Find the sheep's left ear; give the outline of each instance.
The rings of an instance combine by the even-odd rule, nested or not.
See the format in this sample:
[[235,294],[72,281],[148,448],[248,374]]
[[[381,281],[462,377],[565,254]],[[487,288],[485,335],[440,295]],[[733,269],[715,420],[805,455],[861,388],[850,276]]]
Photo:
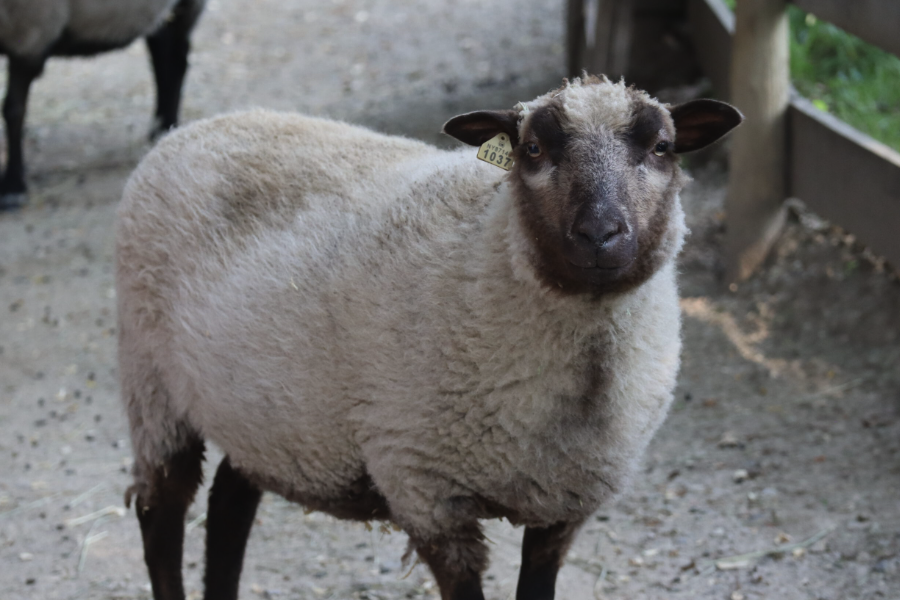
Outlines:
[[726,103],[709,99],[698,99],[674,106],[669,109],[676,129],[675,152],[680,153],[688,152],[700,149],[718,140],[741,123],[744,119],[743,115],[734,107]]
[[518,131],[517,126],[519,115],[518,111],[510,109],[502,111],[478,111],[456,116],[443,125],[443,132],[467,144],[474,146],[480,146],[487,141],[501,133],[506,133],[512,142],[513,147],[518,146]]

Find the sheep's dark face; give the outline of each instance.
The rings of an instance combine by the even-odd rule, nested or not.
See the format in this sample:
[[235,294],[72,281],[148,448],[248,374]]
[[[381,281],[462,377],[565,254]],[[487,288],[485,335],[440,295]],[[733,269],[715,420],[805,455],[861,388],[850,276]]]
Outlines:
[[600,294],[625,291],[645,281],[679,250],[683,230],[678,194],[685,180],[678,166],[677,153],[698,149],[716,140],[742,121],[739,112],[723,103],[703,99],[668,109],[638,90],[600,80],[584,83],[576,82],[533,102],[524,118],[518,111],[470,113],[449,121],[444,130],[464,141],[479,144],[502,131],[513,139],[515,164],[509,176],[523,224],[533,246],[533,263],[542,282],[563,292]]

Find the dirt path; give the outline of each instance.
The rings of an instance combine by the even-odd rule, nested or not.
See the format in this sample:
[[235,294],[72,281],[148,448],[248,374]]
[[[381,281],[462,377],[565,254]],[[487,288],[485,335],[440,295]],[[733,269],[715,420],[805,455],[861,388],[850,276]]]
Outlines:
[[[809,220],[793,224],[764,272],[734,292],[722,293],[713,284],[721,236],[722,170],[716,158],[694,165],[695,182],[684,199],[693,233],[682,260],[685,337],[684,364],[673,412],[654,442],[631,493],[601,511],[582,532],[560,576],[557,598],[812,599],[900,598],[900,286],[840,233]],[[0,217],[0,585],[2,598],[149,598],[136,518],[121,511],[131,455],[116,385],[112,226],[116,202],[128,173],[143,153],[153,97],[145,49],[137,44],[126,51],[89,60],[52,61],[32,94],[27,145],[32,197],[27,209]],[[509,3],[425,0],[359,1],[212,0],[197,32],[184,109],[185,121],[255,105],[327,115],[443,144],[436,132],[448,117],[468,110],[509,107],[557,85],[563,73],[563,1]],[[400,564],[406,538],[335,521],[266,495],[251,539],[242,584],[242,598],[437,598],[427,571],[419,565],[406,578]],[[489,525],[494,561],[485,583],[489,599],[513,598],[520,532],[500,524]],[[187,536],[186,571],[189,592],[199,598],[203,528],[196,521]],[[776,548],[783,551],[762,557],[716,564],[722,558]],[[203,516],[203,491],[188,518]],[[818,541],[792,549],[815,535]]]

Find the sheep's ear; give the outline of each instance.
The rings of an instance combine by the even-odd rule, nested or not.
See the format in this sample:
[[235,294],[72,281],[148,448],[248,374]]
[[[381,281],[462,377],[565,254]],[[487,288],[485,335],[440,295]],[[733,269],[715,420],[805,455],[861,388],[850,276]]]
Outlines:
[[709,99],[698,99],[674,106],[669,109],[676,129],[675,152],[680,153],[688,152],[700,149],[718,140],[741,123],[744,119],[743,115],[734,107],[726,103]]
[[519,116],[519,111],[510,109],[502,111],[478,111],[456,116],[443,125],[443,132],[467,144],[474,146],[480,146],[487,141],[501,133],[506,133],[512,142],[513,147],[518,146],[518,135],[517,124]]

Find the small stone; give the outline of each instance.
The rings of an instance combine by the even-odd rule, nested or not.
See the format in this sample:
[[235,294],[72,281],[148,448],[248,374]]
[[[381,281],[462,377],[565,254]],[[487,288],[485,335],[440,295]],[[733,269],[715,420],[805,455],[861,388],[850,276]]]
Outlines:
[[734,448],[739,447],[742,445],[738,438],[736,433],[732,431],[725,431],[722,435],[717,445],[720,448]]
[[749,472],[745,469],[738,469],[733,473],[732,478],[735,483],[741,483],[749,478]]
[[19,553],[19,557],[20,561],[24,562],[28,562],[33,560],[34,558],[33,554],[27,552]]

